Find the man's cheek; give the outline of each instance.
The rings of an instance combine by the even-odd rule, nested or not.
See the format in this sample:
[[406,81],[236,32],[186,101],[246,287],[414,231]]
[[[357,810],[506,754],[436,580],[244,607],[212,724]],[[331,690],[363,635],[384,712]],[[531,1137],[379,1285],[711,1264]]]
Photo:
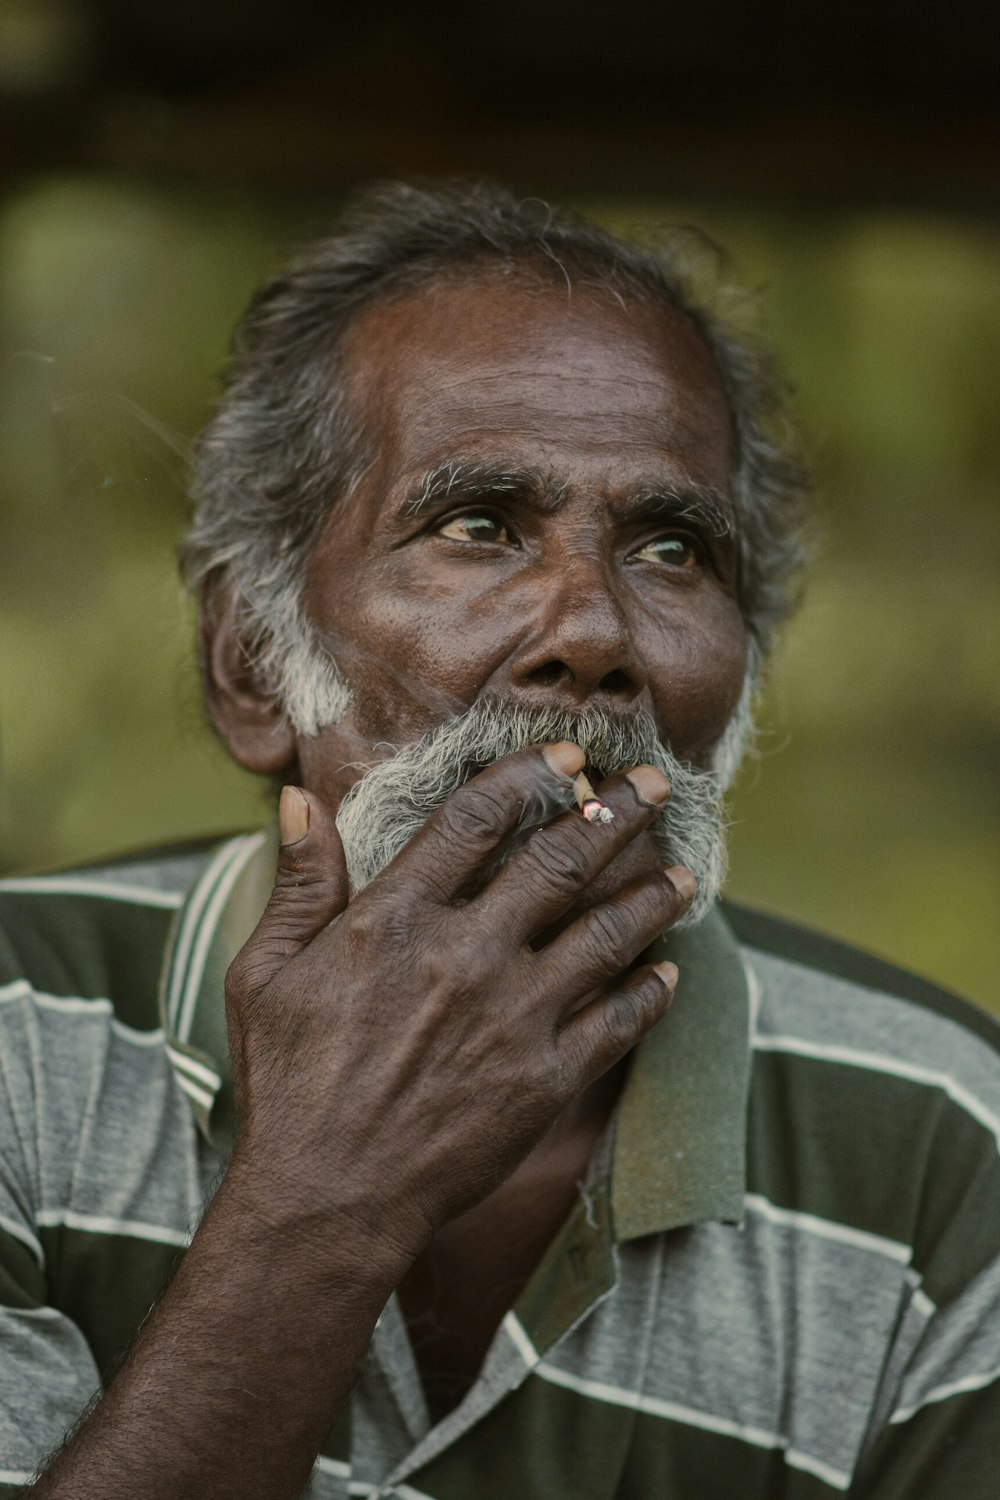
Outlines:
[[399,744],[419,739],[446,719],[466,711],[471,700],[457,689],[423,641],[414,624],[396,634],[363,622],[355,635],[365,632],[364,645],[327,627],[319,633],[320,646],[335,661],[352,694],[352,719],[358,735],[373,744],[383,740]]

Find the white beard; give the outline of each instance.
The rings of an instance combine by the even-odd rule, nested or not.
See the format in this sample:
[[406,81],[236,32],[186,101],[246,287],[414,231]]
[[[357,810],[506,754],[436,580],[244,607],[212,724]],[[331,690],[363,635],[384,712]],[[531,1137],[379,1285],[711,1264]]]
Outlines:
[[[500,701],[481,700],[370,770],[351,788],[336,816],[352,888],[356,893],[375,878],[400,852],[438,807],[475,772],[512,752],[533,744],[572,739],[586,753],[588,769],[599,779],[642,763],[655,765],[669,780],[672,794],[650,828],[664,865],[681,864],[692,870],[699,883],[692,906],[677,926],[696,924],[714,904],[725,875],[726,857],[722,795],[732,774],[733,745],[749,731],[749,704],[742,701],[724,738],[727,749],[718,770],[702,770],[678,760],[659,739],[652,717],[642,713],[624,722],[600,710],[586,710],[578,715],[552,709],[511,708]],[[539,824],[563,809],[526,806],[521,821],[522,828]],[[739,733],[735,723],[741,716],[746,721]]]

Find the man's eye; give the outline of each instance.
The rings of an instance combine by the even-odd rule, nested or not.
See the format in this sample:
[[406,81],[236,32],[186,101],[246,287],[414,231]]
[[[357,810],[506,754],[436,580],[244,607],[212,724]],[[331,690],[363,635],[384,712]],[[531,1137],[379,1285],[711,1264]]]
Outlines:
[[438,528],[438,534],[447,538],[465,541],[504,543],[509,541],[508,529],[500,520],[486,513],[470,512],[452,517]]
[[692,569],[698,566],[701,560],[699,549],[692,539],[683,535],[667,535],[647,543],[632,555],[639,560],[663,563],[686,569]]

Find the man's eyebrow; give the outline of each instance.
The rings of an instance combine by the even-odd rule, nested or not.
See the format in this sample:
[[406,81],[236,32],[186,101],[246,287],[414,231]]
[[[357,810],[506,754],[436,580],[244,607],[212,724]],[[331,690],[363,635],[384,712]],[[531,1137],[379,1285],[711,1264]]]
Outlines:
[[536,504],[557,509],[564,499],[566,487],[537,469],[488,461],[487,460],[447,460],[426,471],[407,495],[401,507],[401,513],[407,517],[413,517],[443,501],[482,501],[490,496],[531,496]]
[[616,500],[614,509],[622,517],[658,516],[674,521],[682,521],[697,526],[718,539],[734,536],[735,526],[733,515],[725,493],[710,486],[686,483],[678,485],[653,484],[639,488]]
[[[538,508],[555,514],[564,505],[569,485],[535,468],[475,459],[448,460],[427,470],[408,493],[399,512],[410,519],[443,502],[485,502],[490,496],[529,499]],[[697,526],[718,539],[733,535],[734,521],[724,493],[708,485],[652,483],[637,488],[613,500],[613,510],[624,519],[656,516]]]

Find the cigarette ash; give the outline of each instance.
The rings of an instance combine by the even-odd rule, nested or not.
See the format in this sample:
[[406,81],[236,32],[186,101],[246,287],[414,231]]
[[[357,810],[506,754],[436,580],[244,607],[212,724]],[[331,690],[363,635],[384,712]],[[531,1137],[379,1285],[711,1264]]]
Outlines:
[[581,809],[582,814],[585,820],[592,823],[607,823],[613,820],[614,814],[610,808],[594,797],[584,802]]
[[598,798],[591,783],[585,774],[581,772],[574,780],[573,785],[575,799],[584,819],[591,823],[607,823],[613,820],[614,812]]

